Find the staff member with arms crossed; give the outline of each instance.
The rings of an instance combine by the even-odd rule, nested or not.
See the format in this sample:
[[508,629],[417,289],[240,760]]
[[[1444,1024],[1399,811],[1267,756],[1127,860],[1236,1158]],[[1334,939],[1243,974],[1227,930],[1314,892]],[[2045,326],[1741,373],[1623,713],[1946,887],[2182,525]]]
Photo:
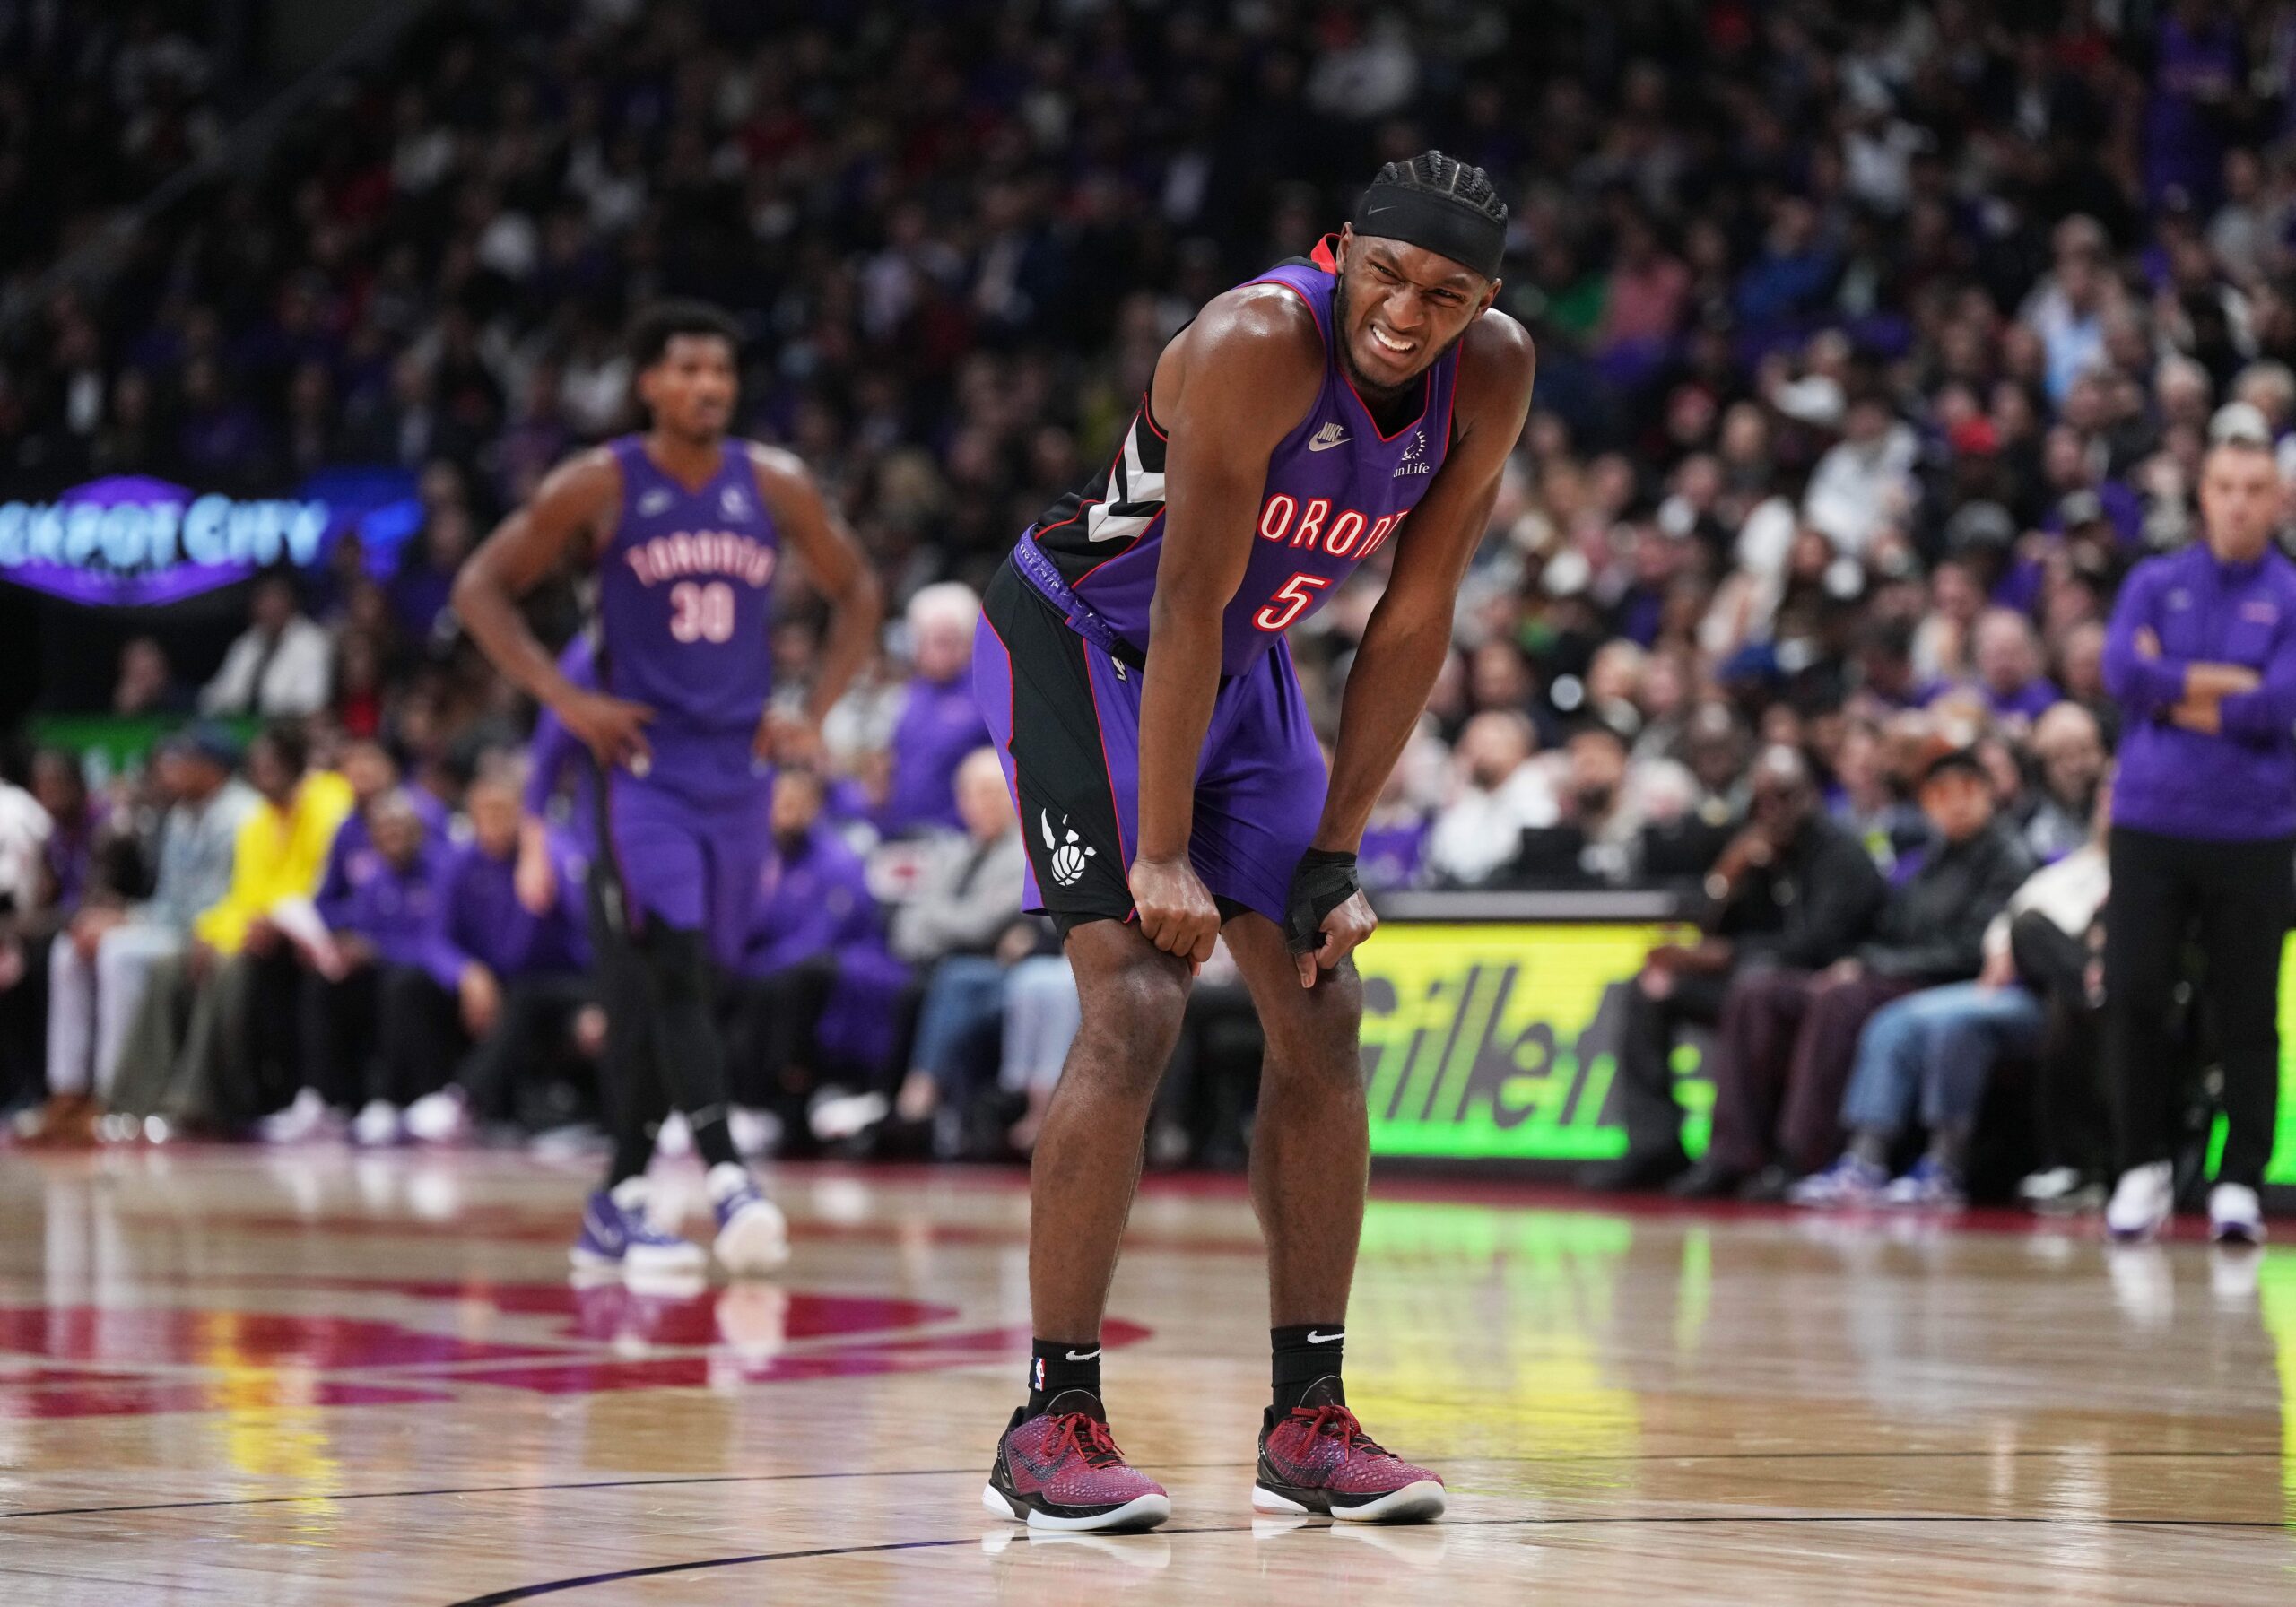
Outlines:
[[2256,1243],[2263,1235],[2257,1192],[2272,1149],[2277,1104],[2279,960],[2296,904],[2296,566],[2271,545],[2283,493],[2262,416],[2237,404],[2218,413],[2199,491],[2205,541],[2140,564],[2126,582],[2112,620],[2104,662],[2105,682],[2126,716],[2109,845],[2105,1053],[2120,1173],[2106,1217],[2115,1238],[2149,1238],[2166,1223],[2175,1203],[2171,1141],[2179,1092],[2164,1029],[2188,930],[2196,927],[2206,970],[2206,1004],[2222,1055],[2228,1134],[2208,1209],[2218,1240]]

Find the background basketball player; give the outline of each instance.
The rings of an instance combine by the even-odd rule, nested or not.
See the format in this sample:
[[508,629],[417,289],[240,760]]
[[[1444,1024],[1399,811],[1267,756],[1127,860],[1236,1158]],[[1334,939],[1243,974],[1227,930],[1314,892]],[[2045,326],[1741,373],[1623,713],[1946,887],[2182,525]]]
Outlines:
[[[661,305],[639,316],[631,336],[638,388],[650,427],[568,460],[474,554],[458,577],[454,601],[465,626],[500,670],[544,703],[588,747],[604,774],[599,795],[607,921],[628,934],[646,1044],[663,1090],[688,1116],[718,1221],[717,1255],[732,1272],[761,1272],[787,1258],[786,1225],[740,1163],[727,1127],[725,1065],[710,1015],[711,967],[740,958],[767,837],[767,760],[817,752],[819,722],[869,651],[881,614],[879,592],[855,544],[794,456],[727,434],[735,398],[738,329],[722,311],[695,303]],[[648,1221],[645,1176],[657,1096],[627,1086],[608,1101],[618,1131],[607,1183],[587,1203],[576,1260],[650,1271],[700,1266],[700,1252]],[[771,590],[786,539],[830,601],[833,616],[820,672],[798,718],[770,713]],[[599,686],[575,685],[526,625],[515,600],[569,559],[596,567]]]

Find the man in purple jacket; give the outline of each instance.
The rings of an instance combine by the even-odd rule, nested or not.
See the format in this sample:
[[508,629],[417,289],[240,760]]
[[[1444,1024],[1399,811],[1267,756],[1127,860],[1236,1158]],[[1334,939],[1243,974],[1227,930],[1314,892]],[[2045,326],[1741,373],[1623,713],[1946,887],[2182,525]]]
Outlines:
[[2220,414],[2200,484],[2205,543],[2145,561],[2129,576],[2113,616],[2104,662],[2106,682],[2126,716],[2110,836],[2105,1059],[2112,1093],[2121,1173],[2106,1217],[2116,1238],[2148,1238],[2168,1220],[2175,1201],[2170,1147],[2182,1092],[2165,1030],[2188,930],[2196,927],[2205,954],[2209,1010],[2222,1053],[2227,1136],[2209,1210],[2218,1239],[2252,1243],[2262,1237],[2257,1193],[2273,1146],[2277,1099],[2279,955],[2296,908],[2296,567],[2271,545],[2282,497],[2269,437],[2229,409]]
[[466,795],[472,839],[449,851],[426,969],[428,992],[421,1019],[433,1029],[450,1013],[460,1029],[433,1038],[427,1055],[441,1064],[470,1043],[453,1083],[416,1101],[405,1113],[409,1135],[429,1142],[448,1142],[465,1134],[473,1118],[503,1120],[513,1115],[513,1085],[520,1072],[564,1045],[579,1012],[593,1003],[583,896],[585,859],[569,833],[546,829],[539,849],[547,858],[547,884],[537,912],[520,893],[521,810],[519,766],[497,761],[483,769]]
[[820,777],[802,768],[784,767],[777,773],[770,804],[771,847],[760,882],[749,949],[742,965],[731,1034],[736,1103],[769,1110],[781,1121],[784,1153],[806,1147],[805,1103],[822,1057],[829,1013],[857,988],[845,984],[848,972],[865,996],[872,978],[900,969],[886,952],[877,904],[867,888],[864,864],[823,816],[824,787]]
[[354,1142],[380,1145],[397,1142],[403,1107],[444,1081],[446,1063],[424,1052],[432,1036],[422,1029],[438,1008],[428,977],[437,966],[438,916],[449,853],[442,834],[430,831],[418,807],[403,789],[391,788],[373,797],[363,816],[371,843],[349,854],[321,890],[317,909],[333,942],[318,957],[308,995],[311,1007],[306,1028],[315,1085],[338,1108],[363,1100],[351,1129]]
[[949,582],[923,587],[910,600],[906,614],[914,670],[891,742],[891,774],[887,797],[875,822],[888,838],[933,827],[962,830],[952,786],[956,769],[966,756],[989,740],[970,680],[971,650],[979,612],[978,597],[962,583]]

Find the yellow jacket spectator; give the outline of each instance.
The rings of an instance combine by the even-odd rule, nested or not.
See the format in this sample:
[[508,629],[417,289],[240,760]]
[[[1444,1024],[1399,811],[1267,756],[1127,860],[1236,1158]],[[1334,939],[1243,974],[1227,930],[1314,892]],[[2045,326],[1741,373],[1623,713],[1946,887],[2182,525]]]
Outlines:
[[317,890],[332,839],[353,804],[352,787],[341,776],[328,771],[306,772],[306,751],[299,734],[274,729],[251,747],[248,757],[248,777],[261,798],[236,834],[231,880],[225,897],[196,917],[195,936],[221,955],[236,953],[245,945],[250,924],[267,916],[283,899],[312,897]]

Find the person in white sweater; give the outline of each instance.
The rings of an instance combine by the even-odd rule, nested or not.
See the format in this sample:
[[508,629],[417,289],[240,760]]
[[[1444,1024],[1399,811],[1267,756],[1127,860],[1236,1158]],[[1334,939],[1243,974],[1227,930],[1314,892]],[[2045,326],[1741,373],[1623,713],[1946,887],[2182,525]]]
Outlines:
[[[2109,890],[2105,841],[2110,787],[2100,786],[2089,842],[2027,878],[1984,934],[1984,968],[1976,980],[1923,990],[1886,1005],[1867,1022],[1859,1039],[1857,1061],[1843,1099],[1842,1120],[1851,1137],[1837,1165],[1796,1185],[1788,1199],[1807,1207],[1839,1207],[1877,1203],[1951,1209],[1965,1203],[1964,1166],[1968,1144],[1993,1068],[2005,1058],[2039,1050],[2048,1020],[2033,978],[2021,977],[2013,951],[2012,930],[2022,916],[2039,916],[2073,940],[2084,941]],[[1892,1181],[1886,1168],[1900,1133],[1917,1116],[1930,1135],[1926,1152],[1906,1175]]]
[[1452,797],[1433,821],[1426,850],[1428,870],[1440,885],[1474,888],[1511,864],[1520,851],[1524,830],[1555,825],[1561,812],[1552,782],[1535,759],[1537,739],[1528,717],[1512,710],[1485,710],[1466,722],[1454,755],[1455,777]]

